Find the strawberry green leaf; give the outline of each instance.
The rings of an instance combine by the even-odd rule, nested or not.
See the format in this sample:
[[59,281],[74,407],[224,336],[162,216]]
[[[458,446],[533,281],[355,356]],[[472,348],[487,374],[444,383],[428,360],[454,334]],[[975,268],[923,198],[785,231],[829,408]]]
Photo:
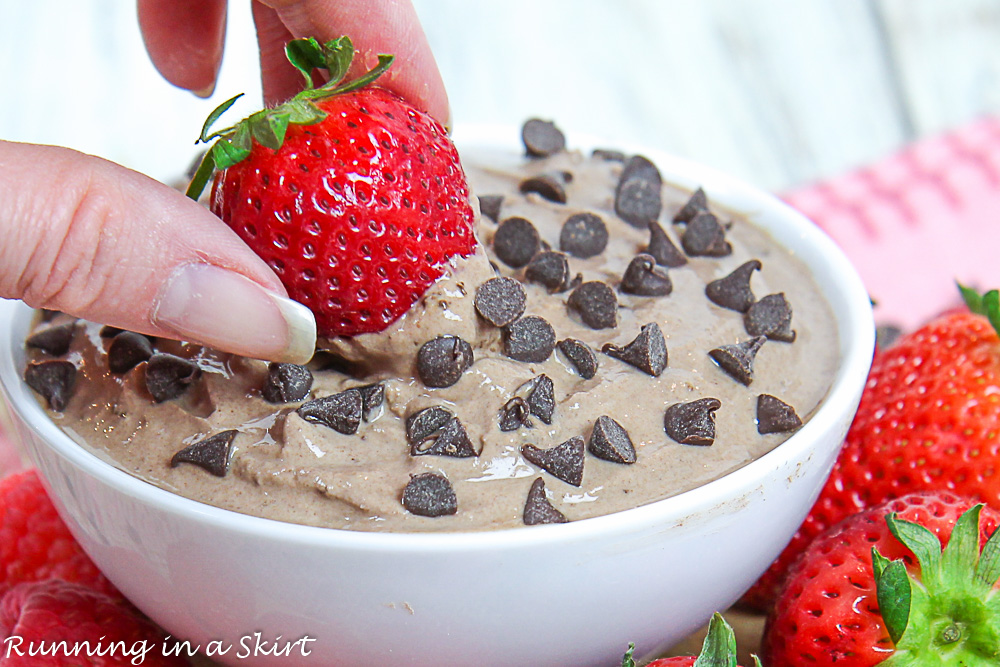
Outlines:
[[243,96],[242,92],[219,105],[217,108],[210,113],[203,126],[199,139],[196,143],[206,143],[212,139],[215,135],[209,135],[208,133],[211,127],[239,98]]
[[294,99],[283,105],[284,110],[288,112],[290,124],[309,125],[317,123],[323,120],[328,115],[311,102],[304,100]]
[[262,111],[252,115],[249,120],[250,131],[254,139],[263,146],[276,151],[280,149],[289,123],[290,114],[280,109]]
[[871,550],[874,578],[876,582],[881,577],[884,570],[891,562],[890,560],[881,555],[874,546]]
[[997,529],[990,537],[983,548],[975,575],[976,580],[983,585],[991,587],[995,585],[1000,577],[1000,529]]
[[977,314],[985,315],[986,313],[982,303],[982,296],[975,289],[965,286],[960,283],[956,283],[963,299],[970,311]]
[[633,657],[635,647],[635,643],[630,643],[626,652],[623,657],[622,663],[622,667],[637,667]]
[[212,150],[208,150],[203,157],[201,162],[185,193],[188,197],[196,201],[200,198],[201,194],[208,182],[211,178],[216,168]]
[[[894,644],[898,644],[906,629],[909,621],[912,594],[910,580],[904,564],[901,560],[889,561],[876,577],[876,592],[879,609],[888,633]],[[873,556],[885,560],[873,547]]]
[[737,667],[737,651],[734,631],[719,613],[715,613],[710,621],[707,634],[703,644],[702,650],[695,662],[693,667]]
[[751,656],[754,662],[754,666],[757,667],[762,667],[762,664],[759,658],[756,654],[752,654]]
[[941,544],[937,537],[926,528],[914,523],[897,519],[895,513],[890,513],[886,518],[890,532],[901,542],[914,553],[920,563],[923,583],[929,588],[936,587],[939,582],[941,557]]
[[245,125],[241,125],[231,139],[219,138],[209,151],[213,157],[214,167],[218,169],[224,169],[245,159],[251,152],[248,131]]
[[322,53],[325,68],[328,72],[329,80],[326,86],[330,87],[335,86],[346,76],[355,53],[352,42],[346,35],[337,39],[329,41],[324,45]]
[[1000,334],[1000,291],[996,290],[991,290],[981,296],[977,290],[957,283],[959,289],[963,299],[971,312],[986,316],[994,330]]
[[963,513],[956,522],[947,546],[944,548],[941,561],[942,572],[960,572],[966,579],[969,573],[975,572],[979,558],[979,522],[982,505],[977,504]]
[[307,88],[313,88],[312,71],[317,68],[325,67],[326,63],[323,53],[323,48],[315,38],[309,37],[307,38],[293,39],[286,44],[285,49],[286,57],[291,64],[302,73],[305,78]]

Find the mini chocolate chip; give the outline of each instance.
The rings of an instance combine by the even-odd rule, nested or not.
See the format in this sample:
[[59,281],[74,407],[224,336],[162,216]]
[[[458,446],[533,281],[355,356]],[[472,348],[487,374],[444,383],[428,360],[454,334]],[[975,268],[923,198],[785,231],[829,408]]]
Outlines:
[[560,249],[575,257],[584,259],[596,256],[604,251],[608,242],[608,232],[606,224],[599,216],[586,212],[571,215],[564,223],[560,235]]
[[720,257],[729,255],[732,251],[731,244],[725,239],[725,230],[717,217],[710,213],[701,213],[689,221],[681,239],[681,243],[684,250],[689,256],[699,256]]
[[722,307],[744,313],[752,306],[756,299],[750,287],[750,283],[753,272],[762,268],[761,261],[753,259],[739,266],[727,276],[710,282],[706,287],[706,295],[710,301]]
[[548,359],[555,347],[555,332],[551,325],[543,318],[535,316],[526,316],[517,320],[504,329],[505,355],[520,362],[539,363]]
[[53,356],[61,356],[67,353],[73,338],[76,326],[75,321],[64,324],[51,326],[34,333],[26,339],[25,343],[27,347],[39,349]]
[[499,222],[501,209],[503,201],[503,195],[491,194],[493,195],[481,195],[478,197],[481,214],[491,219],[494,223]]
[[650,240],[646,250],[646,254],[652,255],[658,265],[676,268],[687,264],[688,260],[672,241],[659,223],[655,221],[651,221],[648,226],[650,233]]
[[268,376],[262,389],[261,394],[265,401],[275,404],[294,402],[302,400],[308,395],[313,383],[313,376],[310,370],[304,366],[287,363],[277,363],[271,362],[268,367]]
[[761,393],[758,397],[757,406],[757,429],[760,434],[783,433],[798,429],[803,423],[792,406],[771,395]]
[[108,325],[104,325],[100,330],[99,335],[102,338],[113,338],[126,330]]
[[566,192],[564,187],[565,183],[563,174],[546,173],[530,177],[522,181],[519,186],[519,191],[523,194],[534,193],[549,201],[554,203],[565,204],[567,200]]
[[647,254],[639,254],[631,260],[623,276],[619,289],[624,293],[641,296],[662,296],[669,295],[672,291],[672,282],[666,271],[657,267],[654,258]]
[[715,398],[704,398],[689,402],[673,404],[666,409],[664,421],[666,433],[673,439],[682,444],[704,446],[712,445],[715,437],[715,425],[714,414],[721,406],[721,402]]
[[108,363],[109,369],[112,373],[121,374],[126,373],[140,363],[149,360],[154,353],[151,341],[147,336],[129,331],[123,331],[113,338],[108,350]]
[[526,265],[538,251],[540,246],[540,239],[536,228],[530,221],[521,217],[510,217],[500,223],[494,236],[493,243],[494,251],[498,259],[513,268],[520,268]]
[[524,288],[520,282],[512,278],[506,277],[498,277],[489,279],[477,288],[475,298],[475,307],[479,315],[496,327],[505,327],[524,313],[527,295]]
[[156,403],[162,402],[181,396],[197,380],[201,377],[202,371],[195,362],[174,355],[163,353],[156,353],[148,360],[145,371],[145,384]]
[[617,189],[614,203],[615,213],[633,227],[644,228],[651,222],[658,218],[662,207],[660,185],[652,182],[636,178],[628,181],[622,182]]
[[435,473],[428,472],[412,476],[405,488],[402,495],[402,502],[405,508],[412,514],[426,517],[436,517],[448,515],[453,515],[457,513],[457,499],[453,487],[446,477]]
[[523,512],[523,524],[528,525],[534,525],[558,523],[567,523],[568,521],[564,514],[552,506],[545,493],[545,485],[543,479],[540,477],[535,479],[530,488]]
[[517,430],[521,428],[534,428],[529,416],[530,409],[526,400],[519,396],[514,396],[504,404],[501,410],[499,418],[499,427],[502,432],[508,432]]
[[362,420],[363,402],[361,392],[356,389],[349,389],[339,393],[311,400],[302,404],[296,411],[304,420],[322,425],[332,429],[342,434],[349,435],[356,433]]
[[238,432],[234,429],[220,432],[183,448],[174,454],[170,463],[171,467],[176,467],[183,463],[190,463],[198,466],[217,477],[224,477],[228,470],[232,443]]
[[531,157],[546,157],[565,149],[565,136],[556,126],[554,122],[533,118],[526,121],[522,127],[522,140],[525,146],[526,154]]
[[700,186],[692,195],[682,208],[674,215],[673,222],[678,223],[686,223],[692,220],[699,214],[709,212],[707,197],[703,189]]
[[605,415],[598,418],[595,424],[588,447],[588,451],[595,456],[606,461],[625,464],[634,464],[637,459],[635,448],[626,430],[615,420]]
[[419,411],[406,418],[405,425],[407,442],[412,445],[418,444],[440,432],[444,427],[455,415],[449,410],[439,406],[433,406]]
[[555,406],[554,384],[549,376],[542,374],[530,381],[530,390],[527,397],[527,402],[531,414],[538,418],[547,425],[551,425]]
[[757,336],[741,343],[720,346],[711,350],[708,354],[719,366],[723,370],[734,379],[747,386],[751,384],[753,377],[753,364],[755,356],[767,339],[763,336]]
[[752,336],[763,335],[770,339],[790,343],[795,341],[796,333],[791,327],[792,310],[783,293],[778,293],[766,296],[755,303],[747,310],[744,316],[744,324],[747,332]]
[[619,183],[630,180],[643,180],[654,184],[659,188],[662,184],[662,177],[656,165],[649,159],[641,155],[634,155],[627,160],[624,165],[619,179]]
[[659,376],[667,366],[668,356],[665,340],[658,323],[652,322],[643,326],[640,332],[634,340],[622,348],[610,343],[604,345],[602,351],[607,355],[625,362],[655,377]]
[[626,157],[622,151],[610,149],[595,148],[592,152],[592,157],[605,161],[618,162],[624,162]]
[[570,279],[570,270],[567,255],[561,252],[553,251],[544,251],[536,254],[529,262],[525,270],[525,279],[541,284],[547,288],[550,293],[558,292],[567,289]]
[[352,388],[360,392],[362,399],[362,417],[365,422],[370,422],[375,420],[379,415],[385,399],[385,388],[384,383],[379,382]]
[[584,467],[584,460],[585,442],[583,437],[575,436],[559,445],[545,450],[530,444],[522,446],[521,451],[525,459],[543,469],[559,479],[577,487],[581,486]]
[[412,444],[410,450],[411,456],[434,455],[461,458],[473,457],[478,455],[470,439],[466,430],[457,417],[451,417],[435,435],[418,442]]
[[442,388],[454,385],[461,377],[464,372],[473,364],[474,359],[472,347],[465,341],[457,336],[451,335],[441,335],[423,344],[418,352],[417,359],[417,369],[419,377],[427,387]]
[[76,380],[77,372],[75,365],[68,361],[58,360],[50,360],[41,362],[28,364],[25,370],[24,379],[27,385],[46,399],[51,409],[60,412],[64,410],[73,392]]
[[577,339],[568,338],[561,341],[557,344],[558,349],[564,354],[573,366],[579,375],[585,379],[592,379],[596,374],[598,366],[597,355],[587,344]]
[[567,302],[569,307],[576,312],[587,326],[593,329],[614,328],[617,323],[618,302],[614,292],[606,283],[599,281],[589,281],[581,284],[572,291]]

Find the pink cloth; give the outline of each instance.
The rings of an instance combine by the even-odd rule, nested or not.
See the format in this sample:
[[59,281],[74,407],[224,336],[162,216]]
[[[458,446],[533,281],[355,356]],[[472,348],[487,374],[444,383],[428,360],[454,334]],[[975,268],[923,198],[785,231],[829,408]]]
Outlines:
[[938,136],[916,142],[899,153],[862,169],[784,194],[783,198],[817,223],[843,248],[858,270],[877,306],[875,312],[878,323],[894,323],[908,330],[960,302],[955,280],[984,289],[1000,288],[1000,261],[996,260],[1000,237],[1000,118],[986,118]]

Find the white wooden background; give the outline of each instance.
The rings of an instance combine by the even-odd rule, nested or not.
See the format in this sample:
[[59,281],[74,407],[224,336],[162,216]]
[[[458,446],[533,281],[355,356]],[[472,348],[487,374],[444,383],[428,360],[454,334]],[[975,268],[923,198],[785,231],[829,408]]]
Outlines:
[[[516,124],[532,114],[552,118],[565,128],[620,141],[651,144],[715,166],[776,191],[827,176],[884,156],[911,140],[1000,110],[1000,0],[415,0],[448,87],[456,123],[493,122]],[[227,57],[215,97],[205,102],[160,81],[142,50],[132,3],[121,0],[0,0],[0,138],[66,145],[103,156],[166,180],[184,169],[193,153],[192,141],[211,107],[241,90],[260,100],[247,0],[232,0]]]

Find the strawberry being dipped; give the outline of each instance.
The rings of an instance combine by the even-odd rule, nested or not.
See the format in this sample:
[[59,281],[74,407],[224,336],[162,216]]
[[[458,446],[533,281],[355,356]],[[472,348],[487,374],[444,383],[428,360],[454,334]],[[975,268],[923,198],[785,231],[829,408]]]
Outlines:
[[995,593],[1000,570],[1000,537],[996,537],[1000,513],[951,493],[914,493],[860,513],[835,526],[813,541],[790,571],[766,625],[763,650],[768,667],[831,666],[866,667],[877,664],[886,667],[983,666],[1000,664],[1000,598]]
[[961,289],[970,309],[951,310],[876,355],[859,408],[833,471],[806,520],[781,555],[743,599],[748,606],[767,610],[789,565],[816,535],[852,514],[910,492],[947,489],[1000,508],[1000,339],[996,333],[1000,323],[1000,297],[995,290],[981,297],[972,290]]
[[[369,85],[391,65],[391,56],[379,56],[379,65],[358,80],[343,82],[354,53],[350,40],[346,36],[322,45],[312,38],[293,40],[285,49],[290,62],[303,73],[308,87],[283,105],[260,111],[231,127],[211,133],[211,126],[237,99],[228,100],[210,115],[199,140],[214,141],[187,193],[196,199],[217,168],[210,206],[279,275],[291,298],[309,307],[315,314],[320,337],[347,336],[381,331],[407,311],[443,273],[450,259],[472,255],[477,245],[467,183],[455,148],[442,125],[389,91]],[[312,75],[314,69],[326,70],[328,82],[314,89]]]
[[[719,613],[715,613],[709,623],[708,630],[700,654],[696,656],[681,656],[657,659],[649,663],[646,667],[737,667],[737,651],[735,635],[732,628]],[[622,667],[636,667],[633,655],[634,645],[630,645],[622,661]],[[760,667],[760,660],[753,656],[755,666]]]

